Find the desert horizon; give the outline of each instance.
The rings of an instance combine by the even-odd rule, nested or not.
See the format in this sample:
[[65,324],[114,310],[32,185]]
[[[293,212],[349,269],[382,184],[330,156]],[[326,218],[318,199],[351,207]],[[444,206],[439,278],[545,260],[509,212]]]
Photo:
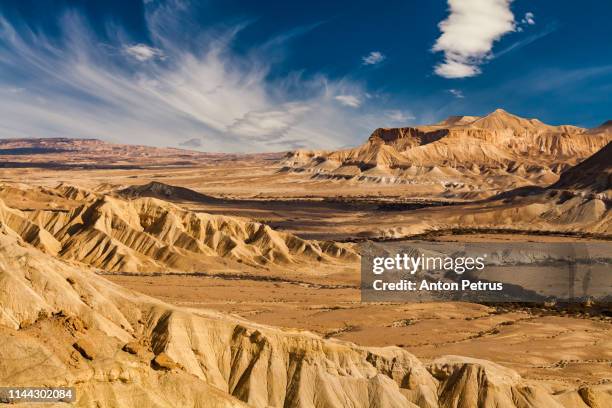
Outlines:
[[612,114],[610,110],[610,63],[604,27],[612,12],[606,4],[589,0],[580,8],[564,2],[452,0],[420,4],[409,2],[232,2],[169,0],[24,2],[0,0],[0,380],[0,405],[100,408],[166,407],[411,408],[602,408],[612,406]]

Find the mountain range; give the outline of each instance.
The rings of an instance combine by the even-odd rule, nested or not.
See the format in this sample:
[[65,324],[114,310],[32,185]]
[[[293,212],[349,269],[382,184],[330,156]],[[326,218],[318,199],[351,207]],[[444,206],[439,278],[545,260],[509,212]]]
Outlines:
[[467,116],[454,116],[433,125],[397,128],[380,128],[375,130],[364,144],[359,147],[336,151],[296,151],[288,153],[281,163],[284,171],[312,173],[315,178],[343,179],[378,183],[421,184],[432,185],[431,190],[440,195],[451,197],[486,197],[514,188],[531,185],[545,186],[557,181],[560,173],[590,156],[612,141],[612,127],[608,121],[598,128],[588,129],[568,125],[558,126],[547,125],[536,119],[525,119],[499,109],[493,112],[483,117]]

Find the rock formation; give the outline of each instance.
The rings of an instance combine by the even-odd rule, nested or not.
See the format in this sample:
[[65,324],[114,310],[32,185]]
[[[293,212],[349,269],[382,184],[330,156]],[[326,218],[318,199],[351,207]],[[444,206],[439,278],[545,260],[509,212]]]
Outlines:
[[[264,224],[239,218],[188,211],[168,202],[153,198],[141,198],[129,200],[104,195],[94,196],[94,198],[69,211],[46,210],[22,211],[11,208],[0,199],[0,212],[8,226],[28,242],[47,253],[68,260],[76,261],[111,272],[203,272],[216,268],[228,271],[264,267],[268,265],[281,265],[290,269],[314,263],[332,263],[336,261],[357,260],[357,255],[349,244],[309,241],[290,234],[276,231]],[[65,187],[56,194],[71,198],[76,191]]]
[[559,173],[596,152],[612,140],[612,132],[605,126],[589,130],[573,126],[551,126],[534,119],[524,119],[499,109],[483,117],[451,117],[434,125],[400,128],[381,128],[374,131],[365,144],[356,148],[330,152],[312,152],[300,151],[289,153],[282,163],[283,171],[312,172],[313,177],[347,179],[368,182],[416,184],[438,184],[444,187],[443,194],[460,197],[462,193],[475,192],[484,197],[507,189],[530,185],[544,186],[556,181]]

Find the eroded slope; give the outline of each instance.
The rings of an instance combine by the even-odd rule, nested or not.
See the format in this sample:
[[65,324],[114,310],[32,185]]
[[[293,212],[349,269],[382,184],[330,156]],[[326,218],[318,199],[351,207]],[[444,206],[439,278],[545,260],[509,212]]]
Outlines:
[[489,362],[458,357],[445,357],[426,367],[409,353],[398,348],[362,348],[346,342],[325,340],[308,332],[288,331],[255,324],[221,313],[174,307],[116,286],[90,271],[55,259],[26,243],[3,222],[0,234],[0,337],[4,346],[0,349],[0,383],[9,385],[73,386],[77,388],[77,406],[89,407],[132,406],[209,406],[218,407],[241,406],[243,402],[255,407],[275,406],[316,407],[461,407],[472,406],[495,407],[540,407],[605,406],[610,400],[609,387],[597,386],[556,391],[556,396],[540,385],[523,380],[514,372]]
[[[274,266],[295,269],[305,265],[353,262],[358,258],[350,245],[331,242],[321,242],[305,240],[290,234],[275,231],[266,225],[246,219],[188,211],[168,202],[153,198],[141,198],[129,200],[103,195],[94,195],[92,199],[71,210],[43,210],[22,211],[11,208],[0,200],[0,214],[4,214],[8,226],[18,233],[23,239],[49,254],[113,272],[155,272],[159,271],[194,272],[206,272],[211,269],[236,270]],[[68,197],[75,193],[74,189],[61,190]]]

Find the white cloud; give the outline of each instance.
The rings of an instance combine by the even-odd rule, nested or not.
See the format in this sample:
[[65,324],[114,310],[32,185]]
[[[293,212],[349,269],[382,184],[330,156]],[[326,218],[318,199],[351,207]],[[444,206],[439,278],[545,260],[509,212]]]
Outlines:
[[450,93],[457,98],[464,98],[464,95],[462,91],[457,89],[448,89],[449,93]]
[[351,107],[355,108],[358,108],[362,103],[361,99],[354,95],[346,94],[343,94],[335,96],[335,99],[341,103],[342,105]]
[[372,51],[367,55],[363,57],[362,58],[362,64],[365,65],[375,65],[380,63],[387,57],[379,51]]
[[[147,6],[146,22],[152,39],[150,45],[138,44],[114,32],[107,37],[120,39],[102,46],[101,41],[88,27],[82,17],[73,13],[65,16],[60,25],[64,31],[59,39],[51,39],[19,26],[15,27],[0,16],[0,110],[0,137],[75,137],[98,138],[116,142],[168,146],[177,146],[188,141],[190,146],[197,148],[195,140],[202,140],[201,148],[211,151],[276,151],[297,146],[313,148],[330,148],[361,143],[372,130],[372,123],[384,120],[388,106],[367,106],[367,118],[360,112],[342,107],[364,107],[368,102],[367,91],[362,84],[346,79],[333,80],[321,74],[305,78],[298,72],[277,80],[266,80],[271,59],[258,47],[245,58],[232,53],[231,41],[238,28],[223,37],[217,30],[209,35],[204,31],[185,39],[183,27],[189,23],[190,10],[172,9],[168,3],[155,2]],[[133,64],[125,64],[126,58],[147,61],[135,70]],[[118,49],[123,52],[118,55],[113,52]],[[19,93],[8,90],[19,88]]]
[[437,40],[432,51],[444,52],[444,61],[435,67],[435,73],[446,78],[460,78],[478,75],[481,71],[479,67],[491,52],[494,43],[507,33],[515,30],[514,16],[510,8],[511,0],[448,0],[450,15],[439,24],[441,35]]
[[163,52],[159,49],[142,44],[133,44],[135,45],[124,46],[124,51],[129,55],[139,61],[143,62],[149,60],[153,58],[163,58],[164,56]]
[[466,63],[455,61],[450,60],[446,60],[445,62],[440,64],[435,67],[435,73],[440,76],[451,79],[456,78],[462,78],[475,76],[481,73],[480,69],[477,65],[470,63]]

